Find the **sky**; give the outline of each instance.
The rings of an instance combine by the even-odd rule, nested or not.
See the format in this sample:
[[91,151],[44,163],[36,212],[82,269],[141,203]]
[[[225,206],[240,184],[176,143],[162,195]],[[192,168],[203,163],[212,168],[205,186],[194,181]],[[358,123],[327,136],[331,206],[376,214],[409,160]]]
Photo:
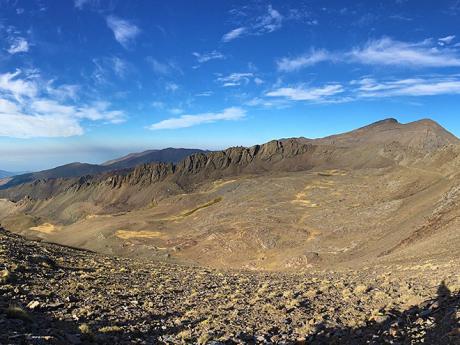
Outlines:
[[432,118],[460,137],[460,0],[422,1],[418,0],[328,1],[323,0],[263,1],[170,0],[166,1],[80,0],[0,0],[0,169],[11,171],[35,171],[75,161],[98,163],[132,152],[170,147],[184,147],[216,150],[232,146],[261,144],[273,139],[299,136],[314,138],[347,131],[390,116],[404,123],[424,118]]

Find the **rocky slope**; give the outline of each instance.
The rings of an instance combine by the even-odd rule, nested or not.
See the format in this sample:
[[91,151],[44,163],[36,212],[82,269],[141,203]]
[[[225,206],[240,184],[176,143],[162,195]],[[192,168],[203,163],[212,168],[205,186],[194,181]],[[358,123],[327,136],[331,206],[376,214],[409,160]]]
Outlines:
[[165,148],[167,149],[155,150],[149,150],[142,152],[129,154],[123,157],[108,161],[102,164],[104,166],[109,166],[112,170],[119,169],[125,169],[134,167],[138,165],[145,164],[153,162],[167,162],[176,163],[182,160],[186,157],[193,154],[198,153],[207,153],[207,151],[196,149],[174,148]]
[[[432,121],[424,120],[404,125],[390,119],[336,136],[312,140],[302,138],[278,140],[248,148],[236,147],[219,152],[193,154],[176,164],[168,163],[145,164],[121,173],[110,173],[71,179],[55,179],[41,180],[0,191],[0,196],[10,200],[0,200],[0,223],[6,228],[25,235],[109,254],[157,259],[223,268],[239,268],[281,270],[295,270],[299,268],[360,267],[363,262],[388,263],[401,258],[409,262],[422,258],[450,257],[460,243],[457,218],[460,194],[456,192],[460,183],[460,147],[456,138]],[[434,247],[433,242],[443,245]]]
[[[16,201],[26,196],[36,199],[47,198],[68,190],[79,190],[103,184],[112,189],[127,185],[143,187],[167,180],[186,190],[190,190],[193,186],[204,181],[245,174],[258,174],[267,172],[292,171],[332,168],[339,169],[378,168],[392,166],[398,162],[395,156],[411,154],[415,156],[429,153],[441,147],[459,144],[459,140],[432,121],[424,120],[404,125],[391,118],[347,133],[316,140],[302,139],[293,139],[275,140],[262,145],[256,145],[250,148],[236,147],[219,152],[205,153],[196,153],[188,156],[179,163],[160,163],[142,164],[129,171],[118,174],[95,174],[77,179],[50,179],[45,176],[31,184],[27,184],[1,192],[0,195]],[[118,164],[117,161],[110,164]],[[7,184],[4,189],[11,185]]]
[[277,273],[258,273],[243,271],[219,271],[198,267],[181,266],[106,256],[45,243],[27,241],[0,228],[0,344],[197,344],[458,344],[460,340],[460,281],[458,276],[459,260],[447,260],[440,262],[424,261],[408,267],[402,263],[386,266],[364,267],[358,271],[299,271],[295,274]]
[[197,149],[182,149],[168,148],[161,150],[150,150],[139,153],[135,153],[116,159],[104,163],[100,165],[75,162],[50,169],[37,172],[22,174],[18,174],[0,184],[0,188],[5,189],[20,185],[26,183],[33,183],[39,180],[50,180],[66,178],[77,178],[90,175],[96,175],[116,171],[124,174],[123,170],[132,168],[138,165],[156,162],[167,162],[176,163],[188,156],[195,153],[204,152],[208,152]]

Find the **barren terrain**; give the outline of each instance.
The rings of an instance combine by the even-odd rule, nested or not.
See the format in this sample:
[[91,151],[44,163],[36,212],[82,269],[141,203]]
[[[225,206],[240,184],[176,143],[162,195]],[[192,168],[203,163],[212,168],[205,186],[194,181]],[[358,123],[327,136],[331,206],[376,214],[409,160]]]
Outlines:
[[0,344],[79,344],[84,343],[113,344],[294,344],[420,344],[458,344],[460,340],[459,318],[460,282],[458,275],[458,260],[446,260],[442,262],[428,260],[409,267],[403,263],[390,265],[364,266],[359,270],[335,270],[295,273],[272,273],[218,270],[107,256],[54,245],[27,241],[0,229],[0,292]]
[[[0,321],[12,329],[0,340],[10,344],[21,338],[30,343],[51,341],[57,343],[105,342],[126,343],[294,343],[414,343],[459,344],[458,312],[460,235],[460,140],[435,123],[427,120],[404,124],[388,119],[351,132],[320,139],[284,139],[248,148],[238,147],[219,152],[193,154],[178,163],[144,164],[128,171],[72,178],[43,179],[0,190],[0,225],[26,239],[2,230],[3,312]],[[9,304],[19,308],[18,315],[8,310]]]

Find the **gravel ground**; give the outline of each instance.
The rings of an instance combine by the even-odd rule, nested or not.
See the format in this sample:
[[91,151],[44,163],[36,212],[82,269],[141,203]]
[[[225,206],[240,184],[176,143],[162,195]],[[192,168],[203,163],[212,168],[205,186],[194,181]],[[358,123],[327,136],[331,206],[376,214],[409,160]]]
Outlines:
[[245,344],[460,344],[460,282],[458,261],[435,262],[429,261],[410,266],[398,264],[334,272],[328,271],[289,273],[273,273],[242,271],[221,271],[198,267],[190,267],[107,256],[46,243],[29,241],[0,229],[0,344]]

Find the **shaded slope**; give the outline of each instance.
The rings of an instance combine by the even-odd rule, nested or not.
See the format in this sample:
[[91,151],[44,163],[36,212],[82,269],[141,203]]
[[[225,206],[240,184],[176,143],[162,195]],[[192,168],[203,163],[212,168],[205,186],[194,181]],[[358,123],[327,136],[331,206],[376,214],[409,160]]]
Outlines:
[[154,162],[170,162],[175,163],[181,160],[188,155],[198,152],[207,152],[202,150],[192,149],[180,149],[169,148],[161,150],[152,150],[139,153],[134,153],[121,158],[109,161],[101,165],[82,163],[77,162],[42,171],[18,175],[13,177],[1,185],[2,190],[8,188],[22,184],[39,180],[43,180],[63,178],[81,177],[88,175],[95,175],[108,172],[132,168],[141,164],[146,164]]
[[20,174],[24,174],[21,172],[12,172],[1,170],[0,171],[0,179],[2,179],[8,177],[14,176]]
[[110,167],[112,170],[130,168],[141,164],[145,164],[153,162],[166,162],[176,163],[182,160],[186,157],[192,154],[197,153],[205,153],[209,151],[205,151],[197,149],[175,148],[168,148],[160,150],[150,150],[139,153],[133,153],[120,158],[108,161],[102,164],[104,166]]
[[[358,266],[365,262],[378,262],[411,257],[413,261],[421,256],[433,256],[452,251],[460,240],[455,231],[457,213],[455,208],[456,194],[449,191],[459,183],[460,151],[455,138],[436,124],[426,120],[403,125],[393,120],[386,120],[339,136],[313,140],[300,138],[277,140],[248,148],[236,147],[219,152],[192,154],[177,164],[167,163],[144,164],[120,173],[107,173],[77,178],[42,180],[1,191],[0,195],[16,202],[14,216],[10,211],[1,221],[5,227],[30,235],[32,229],[35,234],[57,242],[112,254],[176,260],[220,267],[263,269],[295,269],[299,267]],[[439,241],[449,240],[443,252],[428,243],[435,237]],[[441,208],[443,198],[454,201]],[[417,247],[425,249],[412,254],[411,249]]]

